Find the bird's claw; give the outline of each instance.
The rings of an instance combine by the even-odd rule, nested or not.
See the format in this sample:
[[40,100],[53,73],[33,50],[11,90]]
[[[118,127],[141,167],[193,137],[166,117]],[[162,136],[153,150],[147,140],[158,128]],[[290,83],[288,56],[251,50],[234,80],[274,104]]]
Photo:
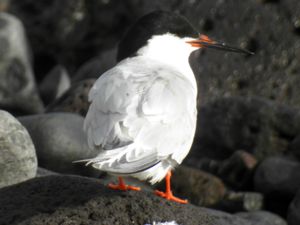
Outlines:
[[172,201],[183,204],[187,204],[188,202],[188,200],[184,200],[174,196],[172,192],[164,192],[156,190],[155,193],[156,195],[166,199]]
[[139,187],[128,185],[116,184],[118,185],[114,184],[108,184],[108,187],[111,189],[116,190],[129,191],[127,190],[139,191],[142,189]]

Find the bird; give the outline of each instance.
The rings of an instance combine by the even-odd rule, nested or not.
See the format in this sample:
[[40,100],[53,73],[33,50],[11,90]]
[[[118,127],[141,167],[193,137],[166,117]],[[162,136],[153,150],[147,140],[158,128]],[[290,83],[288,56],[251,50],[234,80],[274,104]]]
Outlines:
[[204,48],[210,48],[240,53],[251,54],[251,52],[243,49],[230,46],[222,42],[211,39],[207,36],[199,33],[184,16],[171,12],[161,10],[150,13],[140,18],[128,31],[119,44],[117,57],[118,63],[112,68],[102,74],[94,84],[89,93],[90,106],[84,121],[84,129],[89,147],[100,151],[95,158],[81,160],[97,169],[101,170],[118,177],[118,184],[109,184],[110,189],[121,190],[131,190],[140,191],[139,187],[127,185],[123,178],[129,176],[155,184],[165,178],[166,182],[166,191],[155,190],[155,194],[169,200],[185,204],[187,200],[176,197],[171,190],[171,171],[182,162],[190,150],[194,138],[197,120],[197,85],[195,76],[189,63],[189,58],[192,52]]

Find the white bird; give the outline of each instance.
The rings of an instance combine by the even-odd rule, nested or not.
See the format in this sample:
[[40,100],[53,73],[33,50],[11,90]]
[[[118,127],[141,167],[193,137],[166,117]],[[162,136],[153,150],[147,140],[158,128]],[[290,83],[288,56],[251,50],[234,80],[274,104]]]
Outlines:
[[195,77],[189,63],[189,57],[192,52],[200,48],[215,48],[230,51],[248,53],[247,51],[232,47],[225,44],[211,40],[207,36],[199,34],[186,19],[174,13],[162,11],[156,11],[141,18],[128,32],[124,39],[120,42],[118,57],[120,61],[117,65],[100,76],[90,91],[89,96],[90,106],[84,122],[84,129],[87,135],[88,143],[91,148],[99,149],[99,155],[92,159],[84,160],[95,168],[119,176],[119,185],[110,184],[110,188],[125,190],[139,190],[139,188],[125,185],[122,176],[130,176],[143,180],[147,180],[152,184],[160,181],[166,176],[166,192],[156,191],[156,194],[168,199],[183,203],[188,202],[173,196],[170,185],[171,170],[182,162],[191,148],[195,132],[197,116],[196,100],[197,96],[197,86]]

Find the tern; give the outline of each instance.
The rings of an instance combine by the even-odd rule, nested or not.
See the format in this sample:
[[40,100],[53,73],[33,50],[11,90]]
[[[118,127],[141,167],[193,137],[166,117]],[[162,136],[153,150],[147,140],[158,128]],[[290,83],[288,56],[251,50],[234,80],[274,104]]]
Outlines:
[[119,184],[109,184],[110,188],[120,190],[139,190],[141,188],[127,185],[122,177],[130,176],[143,180],[148,180],[152,185],[166,178],[166,192],[156,191],[154,192],[161,197],[181,203],[187,203],[187,201],[176,197],[172,193],[170,184],[171,170],[181,163],[190,150],[194,137],[197,119],[197,86],[195,77],[189,63],[189,57],[192,52],[201,48],[210,48],[241,53],[252,54],[249,51],[230,46],[222,42],[216,41],[196,31],[190,23],[183,17],[174,13],[165,11],[155,11],[139,19],[120,42],[118,52],[118,64],[114,67],[101,75],[90,90],[89,95],[90,106],[84,122],[84,130],[87,135],[88,145],[99,150],[99,154],[95,158],[83,160],[95,168],[119,177]]

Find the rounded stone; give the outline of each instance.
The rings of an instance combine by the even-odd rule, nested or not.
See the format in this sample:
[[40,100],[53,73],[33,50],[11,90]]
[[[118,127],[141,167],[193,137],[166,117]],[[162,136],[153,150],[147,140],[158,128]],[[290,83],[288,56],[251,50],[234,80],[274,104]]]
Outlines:
[[29,135],[27,131],[20,123],[20,122],[7,112],[0,110],[0,172],[0,188],[3,187],[21,182],[29,179],[35,177],[37,169],[37,160],[36,155],[35,148]]
[[84,163],[73,163],[74,161],[91,158],[95,157],[98,153],[96,150],[92,150],[88,147],[85,133],[83,131],[83,117],[76,114],[68,113],[50,113],[46,114],[19,117],[20,122],[25,126],[30,134],[35,145],[40,166],[46,169],[58,172],[65,173],[82,174],[91,175],[94,170],[90,167],[85,167]]

